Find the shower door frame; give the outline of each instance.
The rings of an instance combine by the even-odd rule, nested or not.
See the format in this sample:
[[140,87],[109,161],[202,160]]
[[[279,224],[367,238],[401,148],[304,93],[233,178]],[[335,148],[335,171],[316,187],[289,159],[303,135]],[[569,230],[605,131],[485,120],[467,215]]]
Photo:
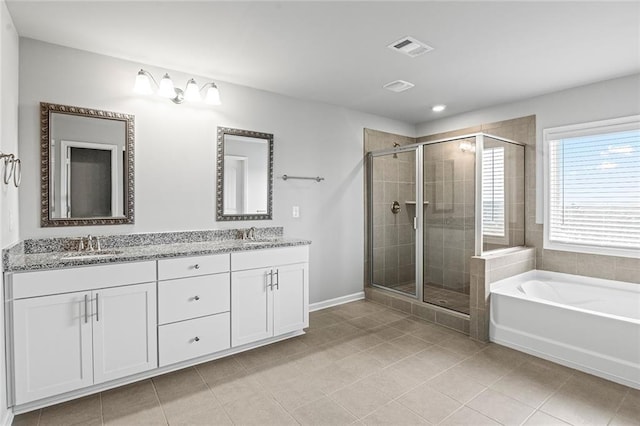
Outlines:
[[[368,245],[369,265],[369,282],[372,286],[409,297],[422,300],[423,294],[423,285],[417,285],[423,282],[423,276],[422,263],[416,260],[423,257],[423,243],[422,224],[424,210],[417,207],[423,205],[423,189],[421,183],[423,179],[424,168],[423,162],[417,160],[423,156],[423,147],[424,143],[401,146],[389,149],[367,152],[368,169],[367,184],[368,206],[367,212],[368,226],[368,237],[367,241]],[[392,155],[407,152],[414,152],[415,158],[415,186],[416,214],[413,225],[414,229],[415,251],[415,296],[380,284],[375,284],[373,280],[373,272],[374,268],[373,253],[373,159],[377,157],[382,157],[388,155]]]
[[[444,310],[448,312],[468,317],[469,315],[461,313],[423,301],[424,256],[424,208],[417,208],[424,205],[424,159],[423,146],[471,138],[475,138],[475,229],[474,256],[481,256],[483,247],[482,210],[482,159],[485,137],[524,147],[526,144],[506,138],[483,132],[477,132],[456,136],[411,144],[398,147],[367,152],[367,162],[368,166],[366,194],[368,198],[367,203],[368,236],[367,240],[368,256],[369,284],[374,287],[379,288],[408,297],[415,298],[437,310]],[[416,291],[414,296],[373,282],[373,167],[373,158],[392,154],[414,151],[416,158],[416,211],[414,231],[415,235],[415,278]],[[526,161],[526,149],[522,153]]]

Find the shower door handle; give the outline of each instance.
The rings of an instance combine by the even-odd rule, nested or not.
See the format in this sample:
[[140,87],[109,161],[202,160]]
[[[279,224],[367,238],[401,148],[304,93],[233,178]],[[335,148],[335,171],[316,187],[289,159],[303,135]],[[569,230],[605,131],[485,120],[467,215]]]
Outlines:
[[417,217],[414,216],[413,219],[413,229],[416,230],[417,228]]

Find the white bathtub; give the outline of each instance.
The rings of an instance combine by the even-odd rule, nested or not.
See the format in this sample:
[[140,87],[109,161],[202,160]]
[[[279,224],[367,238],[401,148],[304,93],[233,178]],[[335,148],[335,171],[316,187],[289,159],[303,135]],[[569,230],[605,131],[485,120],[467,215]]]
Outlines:
[[491,284],[490,315],[490,340],[497,343],[635,388],[640,390],[640,285],[636,284],[538,270],[534,270]]

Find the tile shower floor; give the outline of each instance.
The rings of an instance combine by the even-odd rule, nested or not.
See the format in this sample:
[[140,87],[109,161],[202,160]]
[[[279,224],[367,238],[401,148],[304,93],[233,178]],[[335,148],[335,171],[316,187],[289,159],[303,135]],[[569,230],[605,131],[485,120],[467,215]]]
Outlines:
[[306,335],[233,356],[80,399],[17,416],[13,425],[157,425],[176,424],[211,425],[252,424],[261,425],[316,424],[413,425],[424,424],[463,425],[563,425],[567,424],[640,425],[640,391],[613,383],[493,344],[481,344],[451,330],[422,321],[371,302],[360,301],[312,313],[310,329]]

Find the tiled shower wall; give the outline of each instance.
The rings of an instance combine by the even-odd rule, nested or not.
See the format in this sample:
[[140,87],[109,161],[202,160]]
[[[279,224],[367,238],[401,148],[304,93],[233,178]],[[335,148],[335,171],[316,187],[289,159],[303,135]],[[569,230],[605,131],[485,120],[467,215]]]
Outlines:
[[[415,283],[415,233],[413,227],[413,218],[415,214],[415,206],[405,202],[415,199],[415,152],[373,158],[373,183],[372,192],[374,204],[373,215],[373,282],[390,287],[395,287],[405,284]],[[391,207],[394,202],[398,202],[400,210],[394,214]]]
[[469,262],[474,253],[475,237],[475,156],[473,152],[460,149],[461,143],[474,144],[474,138],[464,140],[459,140],[428,145],[424,145],[424,199],[429,202],[424,208],[425,217],[424,238],[425,243],[424,260],[424,269],[425,283],[463,293],[469,294]]

